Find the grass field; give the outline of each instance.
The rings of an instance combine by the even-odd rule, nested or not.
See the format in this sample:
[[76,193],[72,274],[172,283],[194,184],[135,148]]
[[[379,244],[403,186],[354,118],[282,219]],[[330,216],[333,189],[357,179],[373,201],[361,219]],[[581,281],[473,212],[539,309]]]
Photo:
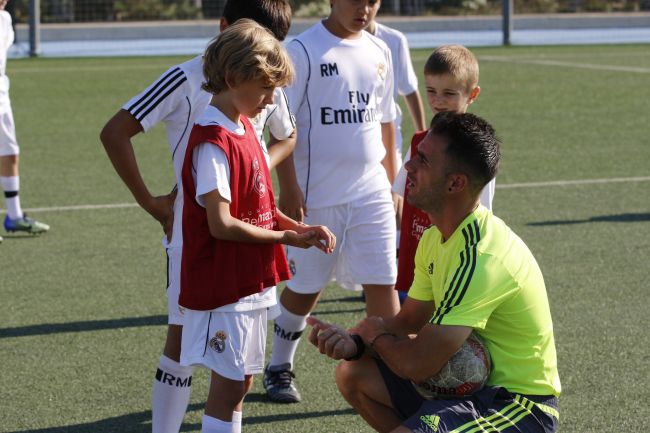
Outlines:
[[[103,432],[142,433],[150,431],[150,388],[166,330],[165,259],[160,243],[160,229],[143,211],[131,205],[133,200],[112,169],[97,136],[104,122],[126,101],[167,68],[183,58],[151,58],[10,60],[7,72],[12,81],[11,94],[21,148],[21,194],[23,206],[53,227],[45,236],[5,235],[0,248],[0,361],[3,379],[0,388],[0,432]],[[650,247],[650,147],[648,113],[650,66],[650,45],[618,46],[483,48],[474,50],[481,64],[481,94],[472,111],[492,121],[503,140],[503,161],[493,208],[529,245],[544,272],[553,315],[563,390],[561,401],[561,432],[650,432],[648,258]],[[371,431],[338,394],[332,379],[334,364],[305,342],[298,347],[296,374],[305,402],[293,406],[267,403],[259,379],[246,401],[244,419],[245,432],[343,433]],[[169,190],[173,178],[162,127],[137,139],[138,155],[147,181],[159,194]],[[333,287],[326,291],[316,313],[329,320],[351,325],[363,315],[363,305],[356,296]],[[195,375],[192,399],[182,432],[199,432],[208,375],[202,370]],[[429,51],[413,51],[413,59],[419,72]]]

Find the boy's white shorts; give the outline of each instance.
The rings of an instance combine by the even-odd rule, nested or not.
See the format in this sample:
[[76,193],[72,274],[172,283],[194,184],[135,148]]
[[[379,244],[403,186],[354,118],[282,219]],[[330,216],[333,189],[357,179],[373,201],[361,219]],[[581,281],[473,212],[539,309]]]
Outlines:
[[185,310],[182,337],[180,364],[188,366],[203,366],[223,377],[237,381],[243,381],[245,375],[249,375],[262,373],[264,368],[265,349],[267,328],[267,308],[241,312],[228,312]]
[[19,155],[19,148],[16,139],[15,126],[12,112],[10,109],[0,113],[0,156]]
[[337,245],[333,254],[327,255],[315,248],[305,249],[288,247],[288,259],[293,278],[287,282],[287,286],[296,293],[309,294],[319,292],[330,280],[335,279],[342,287],[353,290],[364,284],[393,285],[396,279],[396,228],[395,213],[390,191],[386,189],[363,197],[350,203],[319,209],[309,209],[304,223],[311,225],[325,225],[336,235]]
[[183,325],[184,309],[179,306],[178,302],[180,291],[180,279],[181,267],[182,247],[178,248],[166,248],[167,258],[167,293],[168,315],[168,324],[175,325]]

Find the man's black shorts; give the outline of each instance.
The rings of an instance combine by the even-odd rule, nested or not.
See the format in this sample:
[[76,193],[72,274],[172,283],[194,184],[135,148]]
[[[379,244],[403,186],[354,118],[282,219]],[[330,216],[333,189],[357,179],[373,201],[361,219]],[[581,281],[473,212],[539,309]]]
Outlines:
[[520,432],[525,433],[553,433],[557,431],[559,419],[558,399],[554,396],[537,396],[516,394],[500,387],[485,387],[467,398],[427,400],[420,396],[411,381],[399,377],[380,360],[376,360],[379,369],[389,392],[393,406],[404,421],[402,424],[416,433],[467,433],[484,431],[510,433]]

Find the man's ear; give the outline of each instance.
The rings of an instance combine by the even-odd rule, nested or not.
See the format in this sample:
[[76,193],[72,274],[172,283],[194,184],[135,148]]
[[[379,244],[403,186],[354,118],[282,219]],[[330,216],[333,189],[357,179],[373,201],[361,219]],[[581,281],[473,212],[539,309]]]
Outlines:
[[481,90],[480,88],[481,87],[477,85],[470,93],[469,100],[468,99],[469,104],[473,103],[479,95]]
[[448,180],[447,184],[448,188],[448,192],[453,193],[457,193],[461,192],[465,190],[469,187],[469,180],[466,174],[462,173],[453,173],[448,175]]
[[220,32],[222,32],[230,25],[226,19],[227,18],[221,17],[220,22]]

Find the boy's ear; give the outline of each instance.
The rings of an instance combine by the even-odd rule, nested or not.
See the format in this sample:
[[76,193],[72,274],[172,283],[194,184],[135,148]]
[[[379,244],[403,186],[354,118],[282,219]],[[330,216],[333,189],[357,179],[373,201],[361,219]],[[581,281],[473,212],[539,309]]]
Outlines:
[[221,17],[220,22],[220,32],[222,32],[230,25],[228,21],[223,17]]
[[469,100],[469,104],[473,103],[479,95],[480,93],[480,86],[477,85],[470,93]]

